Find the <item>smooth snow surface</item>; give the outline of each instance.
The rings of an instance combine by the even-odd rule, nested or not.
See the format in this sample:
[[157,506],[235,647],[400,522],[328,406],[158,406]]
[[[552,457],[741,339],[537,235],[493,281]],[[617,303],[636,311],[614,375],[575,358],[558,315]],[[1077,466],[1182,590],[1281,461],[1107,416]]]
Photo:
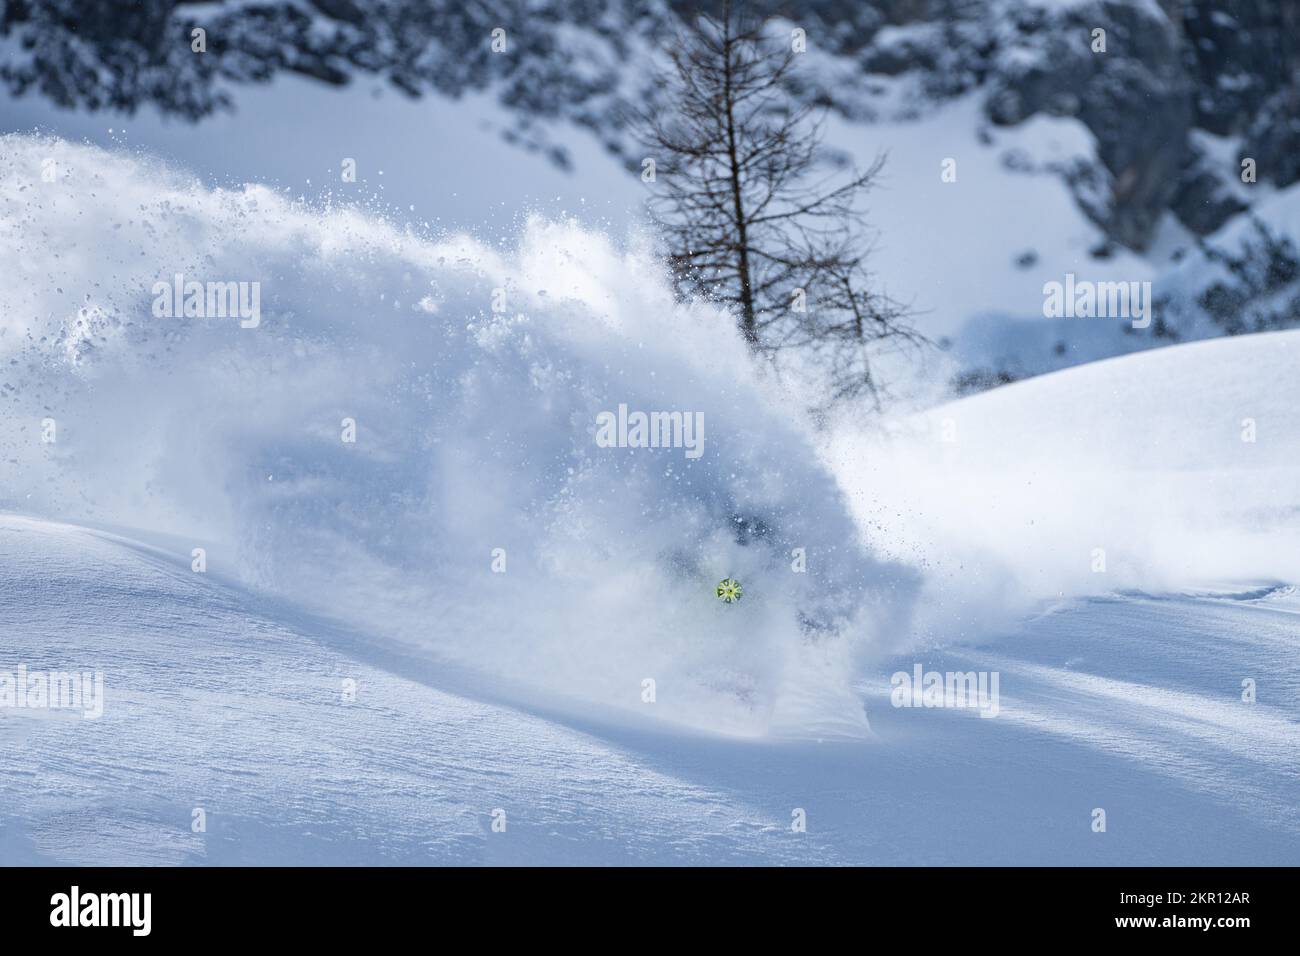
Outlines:
[[[746,740],[672,731],[660,722],[586,708],[581,716],[537,705],[506,706],[471,679],[407,656],[391,646],[192,573],[186,561],[116,535],[9,516],[0,521],[0,594],[4,595],[5,658],[37,668],[98,668],[106,675],[105,715],[93,722],[62,712],[11,711],[0,713],[0,861],[7,863],[432,863],[1291,864],[1300,852],[1297,612],[1285,593],[1112,598],[1072,602],[1004,634],[995,646],[956,646],[885,662],[862,685],[875,736],[866,740]],[[888,674],[915,661],[938,670],[1000,669],[1001,713],[988,721],[968,711],[890,708]],[[1233,680],[1238,674],[1258,677],[1259,702],[1240,704]],[[1106,834],[1090,832],[1091,811],[1100,806],[1109,815]],[[790,832],[793,809],[807,811],[808,832]],[[190,832],[195,808],[206,812],[207,833]],[[506,832],[491,833],[492,811],[506,810]],[[357,699],[343,704],[339,684],[356,680]]]
[[1300,332],[1278,332],[1193,343],[1080,366],[999,388],[872,431],[846,430],[830,443],[828,454],[873,542],[883,553],[927,566],[925,609],[936,615],[941,635],[974,635],[970,622],[1024,612],[1045,599],[1128,590],[1163,592],[1200,587],[1239,589],[1240,582],[1300,582],[1300,429],[1295,410],[1300,402]]

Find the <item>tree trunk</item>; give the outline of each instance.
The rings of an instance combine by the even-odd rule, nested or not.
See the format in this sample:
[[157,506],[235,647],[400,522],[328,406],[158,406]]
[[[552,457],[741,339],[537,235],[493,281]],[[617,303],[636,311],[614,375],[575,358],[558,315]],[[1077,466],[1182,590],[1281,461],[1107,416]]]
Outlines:
[[724,26],[726,32],[724,42],[724,89],[728,159],[734,212],[737,234],[737,268],[740,284],[740,298],[741,306],[740,329],[747,343],[754,349],[759,348],[748,253],[748,226],[743,204],[740,180],[741,172],[738,159],[731,81],[732,75],[732,50],[731,25],[728,19]]

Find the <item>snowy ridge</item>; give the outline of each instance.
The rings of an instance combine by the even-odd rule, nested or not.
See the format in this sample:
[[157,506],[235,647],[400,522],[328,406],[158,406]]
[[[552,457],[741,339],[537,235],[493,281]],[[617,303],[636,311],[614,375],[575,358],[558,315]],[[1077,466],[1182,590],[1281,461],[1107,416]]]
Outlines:
[[1300,396],[1295,370],[1300,353],[1300,332],[1277,332],[1180,345],[1063,370],[941,406],[873,435],[845,430],[827,451],[875,545],[891,556],[927,563],[925,613],[941,617],[921,630],[979,632],[978,619],[1006,620],[1056,597],[1136,590],[1159,593],[1241,582],[1300,582],[1300,435],[1293,413]]

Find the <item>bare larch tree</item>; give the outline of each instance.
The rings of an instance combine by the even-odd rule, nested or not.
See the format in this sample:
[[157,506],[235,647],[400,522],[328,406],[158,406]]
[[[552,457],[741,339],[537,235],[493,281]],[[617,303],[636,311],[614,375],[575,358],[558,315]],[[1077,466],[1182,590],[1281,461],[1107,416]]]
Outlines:
[[864,170],[826,162],[821,143],[827,111],[799,103],[790,93],[798,55],[791,41],[783,47],[763,35],[761,25],[746,21],[727,3],[719,17],[699,16],[669,53],[671,67],[659,78],[664,94],[654,111],[639,116],[635,126],[654,165],[649,211],[664,240],[679,295],[702,295],[733,308],[741,335],[757,354],[773,359],[796,353],[823,376],[832,400],[866,397],[878,402],[879,386],[872,364],[873,355],[885,342],[916,344],[924,339],[906,324],[907,310],[886,296],[868,292],[864,265],[868,250],[861,200],[884,166],[880,155]]

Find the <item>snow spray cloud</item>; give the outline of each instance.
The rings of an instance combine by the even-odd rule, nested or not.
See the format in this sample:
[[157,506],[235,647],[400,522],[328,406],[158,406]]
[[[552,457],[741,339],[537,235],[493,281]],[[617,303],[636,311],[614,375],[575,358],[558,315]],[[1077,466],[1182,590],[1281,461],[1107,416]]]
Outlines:
[[[834,478],[821,464],[802,423],[761,381],[728,315],[708,305],[678,303],[648,253],[566,223],[530,222],[508,255],[461,235],[433,240],[378,220],[355,207],[312,209],[257,186],[215,191],[141,160],[47,139],[0,137],[0,205],[19,229],[0,228],[0,318],[9,412],[0,423],[0,454],[12,463],[0,507],[179,536],[178,563],[187,570],[193,549],[204,549],[207,574],[275,593],[363,630],[492,673],[555,702],[582,700],[726,732],[860,732],[866,723],[854,684],[874,647],[907,627],[918,575],[867,550]],[[151,315],[154,283],[176,274],[262,283],[256,336],[233,323],[159,321]],[[631,409],[682,409],[681,456],[600,449],[596,416],[622,404]],[[745,600],[727,605],[714,595],[722,579],[743,581]],[[40,161],[51,155],[65,173],[54,183],[39,182]],[[37,434],[43,418],[57,421],[57,442],[41,443]]]

